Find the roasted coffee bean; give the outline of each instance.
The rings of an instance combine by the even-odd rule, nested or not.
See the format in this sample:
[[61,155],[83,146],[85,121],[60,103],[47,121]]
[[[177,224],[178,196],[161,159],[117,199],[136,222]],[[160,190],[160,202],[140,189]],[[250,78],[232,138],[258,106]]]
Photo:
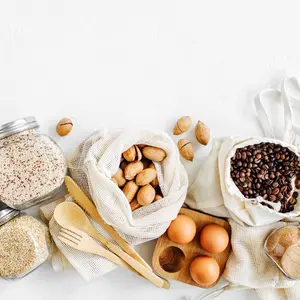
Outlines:
[[294,177],[296,177],[295,184],[296,188],[300,190],[300,166],[298,156],[289,149],[280,145],[272,143],[258,143],[260,144],[250,145],[236,150],[235,154],[231,160],[231,176],[237,186],[245,197],[250,198],[261,196],[266,200],[274,202],[281,202],[281,207],[280,212],[286,212],[294,210],[294,200],[290,203],[289,201],[293,193],[293,200],[298,197],[293,190],[293,185]]
[[292,196],[293,198],[297,199],[299,194],[297,193],[299,192],[294,192]]

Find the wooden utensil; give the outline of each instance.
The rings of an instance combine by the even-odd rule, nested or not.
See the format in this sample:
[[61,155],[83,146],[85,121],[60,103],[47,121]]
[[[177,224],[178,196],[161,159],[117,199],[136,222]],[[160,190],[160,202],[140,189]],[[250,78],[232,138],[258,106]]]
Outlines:
[[133,258],[117,246],[112,243],[99,233],[91,223],[84,212],[77,204],[70,202],[63,202],[56,207],[54,213],[54,217],[57,222],[60,226],[64,228],[69,229],[75,228],[83,231],[103,244],[114,253],[120,257],[134,269],[144,277],[160,288],[169,288],[169,282],[159,277],[147,268]]
[[74,181],[71,177],[67,176],[65,178],[65,183],[69,192],[76,203],[94,220],[110,235],[112,239],[116,241],[121,248],[128,254],[147,268],[152,271],[152,269],[142,257],[136,252],[134,248],[129,245],[119,234],[113,227],[105,223],[101,217],[92,201],[89,199],[81,189]]
[[[199,236],[200,232],[205,225],[213,223],[223,226],[230,235],[231,230],[229,223],[224,220],[197,212],[189,209],[181,208],[180,213],[191,217],[195,221],[197,229],[197,233],[194,239],[188,244],[179,245],[171,241],[168,237],[166,233],[158,239],[152,258],[152,264],[154,269],[159,275],[189,284],[203,288],[210,288],[216,285],[221,277],[228,259],[231,246],[229,245],[222,253],[216,254],[211,254],[202,249],[200,245]],[[196,257],[201,255],[212,256],[218,263],[220,267],[220,275],[217,281],[210,285],[199,285],[190,277],[189,267],[191,263]]]
[[103,257],[116,264],[132,271],[136,271],[131,267],[119,257],[113,253],[100,246],[97,242],[84,232],[79,230],[74,227],[70,227],[69,229],[62,227],[59,233],[58,238],[63,242],[73,248],[81,251],[96,254]]

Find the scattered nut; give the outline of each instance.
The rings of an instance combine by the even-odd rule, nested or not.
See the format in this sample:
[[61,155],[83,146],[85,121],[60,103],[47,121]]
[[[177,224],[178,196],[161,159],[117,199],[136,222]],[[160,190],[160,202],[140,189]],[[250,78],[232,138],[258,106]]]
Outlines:
[[203,122],[199,121],[198,122],[195,128],[195,136],[199,143],[203,145],[207,145],[209,143],[210,137],[210,130]]
[[137,201],[135,198],[134,201],[133,199],[130,203],[131,209],[133,211],[141,207],[141,206]]
[[67,135],[71,132],[73,127],[73,123],[71,119],[67,118],[63,118],[63,119],[59,121],[56,127],[56,131],[58,135],[62,136],[66,136]]
[[192,123],[192,121],[191,117],[187,116],[184,116],[179,119],[178,120],[175,125],[173,129],[173,134],[175,135],[179,135],[187,131],[190,127]]
[[123,189],[123,192],[130,203],[133,200],[139,188],[134,181],[128,181],[125,185]]
[[123,153],[123,157],[129,162],[131,162],[135,160],[136,154],[136,148],[133,146],[132,146]]
[[119,168],[115,175],[112,178],[113,181],[116,180],[117,184],[119,187],[123,187],[126,183],[127,181],[124,176],[123,170],[120,168]]
[[157,147],[149,146],[147,146],[142,149],[142,151],[143,155],[150,160],[158,162],[160,162],[164,160],[166,156],[166,152],[162,149]]
[[135,161],[130,163],[126,166],[124,171],[125,177],[128,180],[133,180],[137,174],[139,174],[143,169],[143,163],[139,161]]
[[155,197],[155,189],[149,184],[146,185],[142,187],[141,187],[137,194],[137,201],[140,205],[145,206],[143,205],[148,205],[153,202],[153,201]]
[[189,161],[193,161],[194,156],[194,152],[193,147],[190,141],[189,141],[185,139],[180,139],[178,142],[178,147],[179,151],[183,158]]
[[143,186],[148,184],[154,180],[156,176],[156,170],[150,168],[146,168],[148,169],[145,169],[137,175],[135,181],[136,179],[136,184],[139,186]]

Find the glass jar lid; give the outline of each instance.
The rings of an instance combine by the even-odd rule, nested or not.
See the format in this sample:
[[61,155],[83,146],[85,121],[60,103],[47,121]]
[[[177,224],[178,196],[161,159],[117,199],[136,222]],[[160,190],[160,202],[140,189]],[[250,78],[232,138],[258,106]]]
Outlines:
[[15,217],[20,214],[20,211],[14,209],[9,207],[5,204],[2,202],[0,202],[0,226],[1,226],[9,221]]
[[0,139],[4,138],[9,136],[26,130],[38,128],[39,126],[35,117],[31,116],[30,117],[22,118],[5,124],[1,126],[0,127]]

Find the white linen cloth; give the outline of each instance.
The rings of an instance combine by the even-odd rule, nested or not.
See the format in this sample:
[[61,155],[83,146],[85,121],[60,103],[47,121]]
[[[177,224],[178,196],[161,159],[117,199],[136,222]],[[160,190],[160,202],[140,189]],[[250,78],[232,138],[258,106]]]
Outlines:
[[[275,229],[288,224],[285,222],[276,220],[263,224],[263,226],[248,226],[240,221],[238,214],[232,214],[225,201],[222,188],[220,192],[208,190],[205,198],[204,182],[200,183],[201,173],[206,168],[211,167],[214,169],[208,173],[208,181],[218,179],[216,188],[220,187],[222,179],[219,178],[219,165],[216,159],[224,141],[225,140],[216,140],[214,146],[216,150],[212,150],[210,156],[205,165],[201,166],[195,183],[191,185],[186,203],[193,208],[205,211],[219,216],[228,218],[232,229],[231,243],[232,249],[224,273],[224,277],[229,281],[228,285],[203,297],[197,299],[207,299],[218,296],[225,291],[232,289],[255,289],[260,300],[300,300],[300,285],[299,281],[292,281],[286,278],[264,252],[264,242],[268,235]],[[259,119],[264,132],[267,138],[273,139],[277,138],[287,143],[294,145],[298,153],[300,149],[300,127],[294,124],[293,119],[293,112],[292,108],[300,108],[300,86],[299,81],[295,78],[288,78],[283,81],[281,91],[269,89],[261,92],[255,99],[255,103]],[[284,112],[284,127],[283,134],[275,130],[270,121],[262,101],[267,99],[271,101],[279,95],[283,104]],[[299,217],[293,216],[293,221],[299,221]],[[216,200],[212,200],[211,196],[216,196]]]

